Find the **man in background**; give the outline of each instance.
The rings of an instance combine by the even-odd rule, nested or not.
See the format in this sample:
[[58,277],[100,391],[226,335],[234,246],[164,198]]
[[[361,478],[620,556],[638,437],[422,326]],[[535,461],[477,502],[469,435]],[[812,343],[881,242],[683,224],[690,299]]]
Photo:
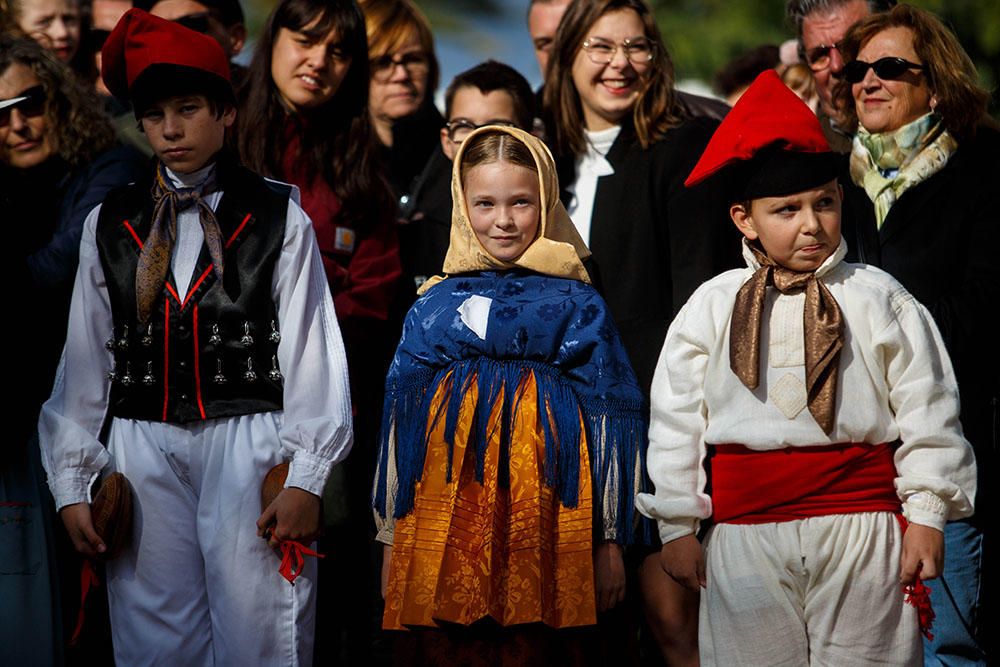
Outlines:
[[852,132],[839,123],[840,113],[836,107],[833,92],[845,63],[839,50],[841,42],[851,26],[871,13],[886,11],[896,4],[896,0],[787,0],[786,15],[798,36],[800,57],[809,67],[815,81],[820,103],[819,117],[822,129],[832,149],[837,152],[848,153],[851,148]]

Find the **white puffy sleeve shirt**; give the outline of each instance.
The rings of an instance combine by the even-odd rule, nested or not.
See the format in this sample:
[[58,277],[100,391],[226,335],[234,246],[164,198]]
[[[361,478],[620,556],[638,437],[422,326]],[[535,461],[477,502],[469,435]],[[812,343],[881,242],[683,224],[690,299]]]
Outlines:
[[843,310],[845,337],[838,373],[835,428],[828,437],[814,420],[806,405],[803,329],[804,294],[784,295],[769,287],[761,327],[761,380],[756,390],[747,389],[730,368],[729,345],[730,320],[737,291],[758,267],[747,250],[748,268],[726,272],[702,285],[673,320],[661,353],[651,389],[651,420],[647,466],[656,494],[639,494],[636,504],[641,513],[657,521],[663,543],[697,532],[699,521],[712,516],[712,500],[705,492],[706,476],[704,462],[709,444],[736,443],[758,451],[843,443],[901,443],[895,453],[897,492],[909,521],[942,529],[946,521],[972,515],[977,473],[972,448],[963,436],[959,418],[958,388],[951,363],[930,313],[892,277],[875,267],[841,262],[846,250],[844,243],[816,272]]
[[[325,278],[311,222],[297,202],[297,189],[288,203],[283,244],[273,275],[272,296],[278,312],[281,340],[278,346],[278,360],[284,376],[283,411],[279,436],[283,452],[292,459],[286,484],[320,495],[333,465],[347,456],[352,444],[352,423],[346,358],[334,307]],[[41,409],[39,433],[44,465],[57,508],[89,500],[89,486],[110,460],[100,438],[108,405],[112,356],[104,344],[112,335],[112,312],[95,236],[100,206],[86,218],[80,250],[80,260],[72,297],[67,339],[51,396]],[[204,239],[194,206],[178,214],[178,235],[171,262],[179,291],[185,292]],[[168,431],[187,425],[143,421],[143,428]],[[223,193],[219,190],[204,197],[215,210]],[[240,431],[238,437],[258,437],[252,432]],[[178,176],[170,174],[176,183],[184,185]]]

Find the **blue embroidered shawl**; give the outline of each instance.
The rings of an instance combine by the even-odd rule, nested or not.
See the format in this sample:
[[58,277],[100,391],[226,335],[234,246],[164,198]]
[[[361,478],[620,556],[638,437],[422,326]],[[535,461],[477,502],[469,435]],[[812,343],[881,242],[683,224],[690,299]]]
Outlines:
[[[517,409],[517,387],[526,373],[534,372],[538,390],[539,414],[551,414],[552,420],[542,420],[545,438],[544,483],[555,490],[563,505],[573,507],[578,502],[580,423],[582,413],[592,469],[595,512],[603,514],[602,538],[622,544],[649,542],[654,532],[652,523],[641,519],[634,509],[634,495],[644,487],[648,416],[646,404],[603,298],[586,283],[518,270],[459,275],[437,284],[415,303],[407,316],[400,344],[388,374],[373,505],[380,516],[403,517],[413,509],[415,484],[422,476],[429,427],[444,417],[446,438],[451,458],[461,399],[474,381],[477,385],[479,399],[468,449],[475,452],[477,479],[482,480],[491,410],[502,392],[501,447],[509,451],[512,416]],[[450,392],[439,414],[431,415],[432,397],[451,371]],[[465,304],[488,308],[488,318],[463,315],[458,311]],[[396,468],[398,489],[389,488],[388,466]],[[499,483],[506,484],[509,470],[501,466]]]

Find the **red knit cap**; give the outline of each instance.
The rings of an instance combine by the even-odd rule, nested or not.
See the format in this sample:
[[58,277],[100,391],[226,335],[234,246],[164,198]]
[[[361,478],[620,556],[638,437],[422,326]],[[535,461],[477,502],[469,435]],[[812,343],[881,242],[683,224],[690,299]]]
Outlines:
[[688,188],[720,172],[740,183],[733,191],[750,198],[761,196],[776,196],[804,190],[827,182],[836,176],[837,157],[830,149],[817,117],[801,99],[782,82],[774,69],[761,73],[719,125],[698,162],[684,183]]
[[102,77],[108,89],[116,98],[127,99],[139,77],[152,67],[161,65],[173,69],[184,68],[202,76],[220,80],[219,84],[229,88],[231,96],[230,70],[227,57],[221,46],[212,38],[184,27],[176,23],[153,16],[139,9],[132,8],[123,15],[107,39],[102,50]]

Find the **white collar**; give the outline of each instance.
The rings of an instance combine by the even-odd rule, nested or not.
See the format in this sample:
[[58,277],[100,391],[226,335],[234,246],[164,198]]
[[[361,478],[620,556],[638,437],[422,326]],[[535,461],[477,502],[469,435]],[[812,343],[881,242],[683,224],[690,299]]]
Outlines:
[[196,171],[185,174],[177,174],[167,167],[165,167],[165,171],[172,184],[176,188],[196,188],[203,193],[209,192],[213,189],[216,169],[216,163],[213,159],[210,163]]

